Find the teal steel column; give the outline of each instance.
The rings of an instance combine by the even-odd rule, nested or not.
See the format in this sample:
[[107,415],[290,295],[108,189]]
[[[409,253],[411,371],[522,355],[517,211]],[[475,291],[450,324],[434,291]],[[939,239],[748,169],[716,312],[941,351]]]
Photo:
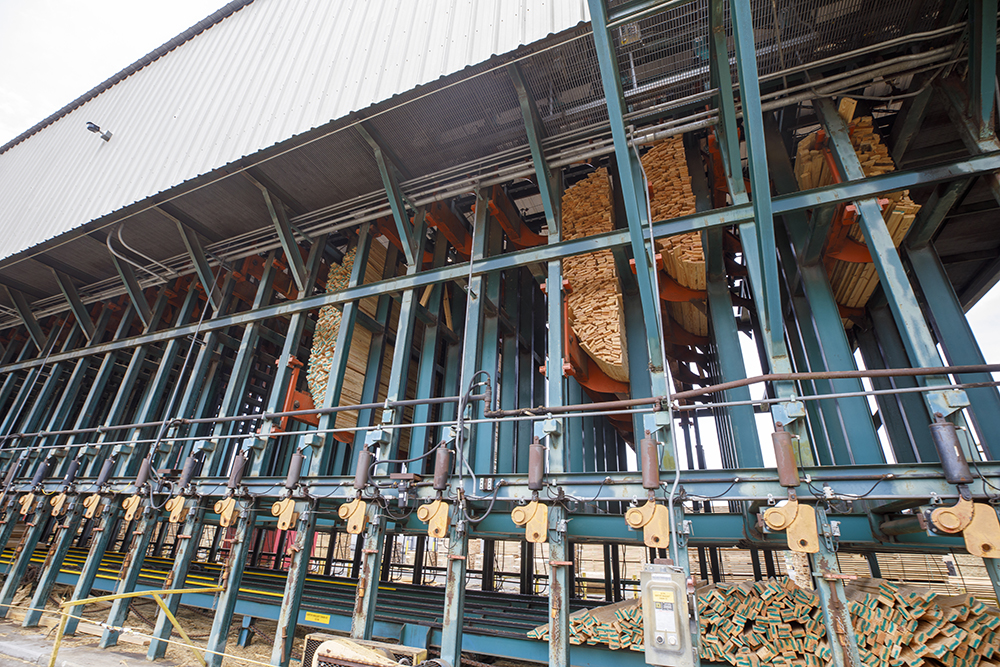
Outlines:
[[232,543],[229,556],[221,574],[221,584],[225,588],[219,595],[205,655],[206,667],[221,667],[222,655],[225,649],[233,615],[236,605],[243,574],[246,568],[248,555],[258,512],[258,500],[254,499],[247,501],[239,501],[240,511],[236,535]]
[[[370,344],[360,402],[363,404],[376,402],[383,372],[385,349],[389,336],[388,330],[392,312],[393,300],[388,294],[379,295],[376,310],[376,322],[381,328],[372,335]],[[343,474],[343,470],[353,474],[356,464],[356,457],[346,461],[349,453],[353,454],[363,445],[367,436],[365,431],[360,430],[355,433],[351,448],[341,444],[336,447],[333,474]],[[395,276],[398,253],[394,245],[390,244],[387,250],[383,278]],[[357,427],[370,427],[374,419],[375,410],[367,409],[358,410]]]
[[[877,395],[876,400],[880,419],[885,428],[896,462],[902,463],[913,462],[917,460],[911,444],[909,427],[905,420],[898,400],[901,395]],[[866,368],[874,370],[886,367],[881,355],[876,337],[869,321],[867,327],[863,324],[856,328],[854,336]],[[888,378],[873,378],[872,385],[875,390],[885,390],[892,389],[892,381]],[[924,410],[919,398],[915,397],[918,402],[918,408]]]
[[[278,412],[283,410],[289,383],[294,367],[292,359],[302,362],[309,362],[298,358],[299,349],[302,336],[309,313],[294,313],[290,319],[285,333],[282,351],[276,365],[276,371],[271,383],[266,410],[268,412]],[[323,234],[313,242],[304,266],[305,276],[305,288],[299,297],[306,298],[314,293],[328,238],[328,234]],[[251,473],[257,475],[263,469],[268,469],[272,460],[280,454],[277,450],[278,439],[266,437],[275,431],[273,420],[266,420],[260,425],[261,450],[251,463]]]
[[[116,536],[112,531],[123,514],[121,497],[112,497],[103,501],[96,516],[100,517],[100,525],[92,531],[93,536],[90,548],[79,575],[70,600],[75,601],[90,597],[93,584],[108,546]],[[79,618],[69,617],[65,629],[65,634],[74,634],[79,622]]]
[[[412,345],[417,313],[419,306],[417,289],[409,289],[402,294],[397,322],[386,400],[394,402],[406,399],[412,357]],[[381,417],[381,425],[389,428],[377,428],[369,433],[366,439],[366,444],[382,446],[382,450],[374,453],[381,459],[398,459],[401,429],[393,427],[402,423],[404,415],[404,408],[388,408],[383,410]],[[411,231],[415,240],[413,251],[420,259],[412,264],[408,264],[406,270],[408,275],[414,275],[423,269],[423,257],[426,240],[426,222],[424,211],[417,211],[416,219]],[[377,466],[378,474],[388,474],[389,470],[378,470],[381,466]]]
[[[218,410],[218,416],[234,416],[240,414],[250,370],[256,355],[260,321],[255,321],[245,326],[238,351],[232,367],[224,395]],[[218,438],[231,434],[235,425],[231,422],[216,424],[209,439],[199,442],[196,447],[206,452],[203,466],[204,475],[222,475],[222,453],[228,448],[228,442]],[[278,270],[276,264],[276,251],[272,250],[265,258],[262,276],[257,288],[251,309],[256,310],[268,305],[272,297],[274,280]]]
[[[931,317],[938,340],[950,365],[977,365],[986,363],[978,343],[936,251],[932,245],[926,245],[920,248],[907,248],[906,255],[920,288]],[[996,459],[1000,449],[1000,394],[994,386],[966,390],[972,409],[971,417],[979,436],[980,442],[989,459]],[[960,383],[991,382],[993,377],[985,372],[956,376]]]
[[[363,538],[362,554],[351,626],[351,637],[356,639],[371,640],[374,626],[382,556],[385,541],[386,527],[386,518],[381,509],[376,503],[370,502],[367,508],[367,524]],[[444,644],[442,639],[442,656],[444,652]]]
[[[941,360],[928,327],[881,213],[878,203],[873,199],[862,199],[854,202],[860,215],[860,224],[879,275],[880,282],[888,297],[889,305],[898,324],[908,356],[916,366],[929,367],[941,365]],[[865,177],[850,140],[847,126],[829,100],[819,99],[815,104],[827,133],[832,153],[846,180],[860,180]],[[942,392],[929,392],[923,395],[931,413],[940,412],[947,417],[962,407]],[[950,383],[945,376],[923,378],[923,385],[931,386]]]
[[847,597],[832,537],[824,537],[833,533],[824,508],[816,507],[816,517],[819,530],[819,552],[810,555],[816,589],[819,594],[827,636],[835,667],[863,667],[860,657],[849,608],[849,601]]
[[[341,322],[330,366],[326,393],[321,402],[316,407],[327,408],[339,405],[353,335],[360,307],[360,301],[351,301],[343,305],[341,316]],[[371,245],[374,240],[370,223],[365,223],[360,227],[355,256],[348,282],[348,288],[356,287],[364,283]],[[332,434],[328,434],[306,438],[306,443],[311,445],[312,451],[309,471],[311,475],[328,474],[335,447]],[[337,418],[337,413],[320,416],[318,430],[325,430],[333,428]],[[340,468],[335,473],[340,474]]]
[[[708,302],[711,320],[711,330],[722,375],[717,381],[726,382],[745,379],[746,374],[732,302],[724,264],[721,229],[712,229],[703,235],[706,259]],[[753,407],[748,405],[730,407],[726,409],[730,419],[736,444],[737,467],[746,468],[759,468],[764,466]],[[725,392],[725,401],[749,401],[751,397],[749,387],[742,387]]]
[[[607,25],[607,9],[603,0],[588,0],[593,22],[593,32],[614,145],[619,177],[622,187],[632,253],[636,263],[636,277],[642,309],[653,395],[666,395],[668,390],[664,368],[662,341],[657,314],[660,307],[658,295],[653,291],[652,274],[655,269],[651,255],[646,243],[644,224],[647,218],[645,195],[638,157],[634,154],[626,135],[623,118],[625,111],[621,82],[616,62],[616,54]],[[553,317],[550,311],[550,332]]]
[[980,140],[994,137],[993,114],[996,87],[997,57],[997,20],[998,0],[970,0],[969,41],[969,72],[968,76],[969,94],[969,115],[973,120],[978,131]]
[[[115,595],[133,592],[141,572],[148,548],[162,513],[143,500],[142,516],[136,525],[135,534],[136,538],[131,543],[122,565],[114,591]],[[123,625],[127,617],[131,598],[120,598],[113,601],[106,622],[109,626],[118,627]],[[106,627],[99,643],[100,648],[106,648],[117,644],[119,633]]]
[[0,591],[0,618],[6,618],[12,601],[30,563],[52,510],[49,497],[39,492],[31,520],[26,525],[26,530],[14,552],[14,560],[7,572],[3,587]]
[[[486,275],[483,285],[485,293],[486,304],[481,336],[482,344],[477,370],[482,370],[489,374],[491,390],[495,390],[500,357],[500,315],[501,271],[494,271]],[[495,423],[485,422],[475,426],[476,432],[473,467],[477,474],[489,474],[494,472],[497,459],[497,453],[494,448]],[[486,257],[499,254],[502,248],[502,230],[497,222],[490,219],[488,225]],[[482,419],[488,408],[483,400],[471,405],[473,418]],[[485,376],[480,376],[477,380],[485,381]],[[473,393],[481,393],[482,387]]]
[[68,506],[62,519],[57,522],[55,528],[55,538],[42,566],[42,571],[31,599],[30,608],[26,613],[21,627],[34,627],[38,625],[42,617],[44,608],[58,576],[64,560],[77,536],[77,532],[82,518],[83,512],[82,496],[77,495],[68,500]]
[[[426,297],[426,310],[436,319],[425,325],[419,355],[416,394],[416,398],[430,398],[434,392],[434,382],[436,377],[438,346],[442,331],[446,326],[443,320],[441,308],[444,284],[438,283],[431,287],[430,292]],[[431,426],[416,426],[411,430],[408,459],[423,455],[433,443],[428,442],[434,432]],[[434,231],[433,267],[437,268],[444,265],[448,247],[447,241],[440,232]],[[427,404],[414,406],[413,423],[422,424],[430,421],[431,406]],[[419,473],[425,469],[423,463],[416,463],[410,467],[410,471]]]
[[756,228],[762,281],[761,300],[765,307],[761,322],[769,342],[772,356],[783,341],[780,289],[778,282],[778,270],[768,172],[756,55],[750,2],[730,1],[730,10],[736,54],[736,63],[739,76],[741,101]]
[[316,510],[310,503],[296,502],[296,508],[299,512],[299,518],[296,524],[294,543],[287,548],[291,557],[284,592],[280,609],[271,657],[271,664],[280,667],[288,667],[295,637],[295,630],[298,620],[305,580],[312,551],[316,521]]
[[[464,496],[450,506],[449,551],[446,569],[446,584],[442,623],[441,656],[448,664],[457,666],[461,663],[462,629],[464,618],[466,561],[468,556],[468,532],[470,527],[464,515],[466,511]],[[463,331],[462,352],[458,384],[460,396],[465,394],[478,370],[481,358],[483,323],[486,298],[484,276],[480,275],[472,278],[468,285],[465,324]],[[471,262],[479,261],[486,257],[491,226],[496,226],[489,218],[485,191],[481,189],[476,192],[476,202],[473,232]],[[477,430],[464,427],[456,433],[456,454],[455,469],[459,476],[464,474],[464,458],[468,461],[468,452],[475,452]],[[459,410],[468,411],[460,404]]]
[[[188,506],[188,514],[174,539],[181,543],[176,552],[170,571],[161,587],[165,590],[176,588],[185,588],[190,566],[198,551],[203,528],[206,509],[200,499],[184,500]],[[164,657],[173,626],[163,611],[159,610],[147,653],[147,660],[151,661]],[[181,595],[170,595],[164,601],[172,614],[176,614],[181,602]]]

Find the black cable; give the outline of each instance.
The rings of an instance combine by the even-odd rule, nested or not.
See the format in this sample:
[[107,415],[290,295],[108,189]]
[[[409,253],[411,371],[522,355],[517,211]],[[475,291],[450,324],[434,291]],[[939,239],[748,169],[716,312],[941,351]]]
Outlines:
[[507,483],[503,480],[499,480],[496,484],[489,504],[485,512],[481,517],[475,518],[471,517],[465,510],[464,506],[461,507],[464,518],[471,524],[475,525],[486,519],[492,511],[497,498],[499,488]]
[[[724,497],[740,480],[740,477],[735,477],[729,486],[721,493],[713,496],[693,495],[686,496],[688,500],[709,501]],[[661,486],[665,486],[666,483],[661,483]]]

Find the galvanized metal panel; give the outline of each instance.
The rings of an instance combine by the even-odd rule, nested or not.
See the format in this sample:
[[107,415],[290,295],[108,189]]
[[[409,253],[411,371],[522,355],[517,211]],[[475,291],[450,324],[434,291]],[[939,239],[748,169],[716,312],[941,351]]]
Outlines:
[[[342,0],[257,0],[98,94],[0,154],[0,230],[0,260],[233,161],[424,84],[589,20],[585,0]],[[114,134],[108,143],[85,129],[88,120]]]

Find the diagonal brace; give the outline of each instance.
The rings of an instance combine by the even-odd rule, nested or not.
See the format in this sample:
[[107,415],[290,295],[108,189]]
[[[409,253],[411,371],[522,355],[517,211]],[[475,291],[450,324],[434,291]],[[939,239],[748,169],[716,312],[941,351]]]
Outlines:
[[290,272],[300,293],[306,293],[308,285],[305,265],[283,203],[263,186],[259,186],[289,265]]
[[216,280],[210,266],[205,252],[195,231],[187,227],[178,220],[175,221],[189,255],[193,263],[199,279],[216,313],[220,312],[222,295],[216,284]]
[[40,326],[33,314],[26,298],[24,294],[18,290],[2,286],[14,304],[15,308],[25,325],[32,340],[39,350],[44,350],[47,341],[47,338],[42,331]]
[[417,265],[423,259],[417,247],[421,244],[410,221],[404,201],[405,197],[399,184],[397,173],[403,173],[395,158],[382,144],[371,130],[362,123],[357,126],[358,131],[373,149],[385,190],[387,194],[396,227],[402,242],[406,263],[412,267]]
[[95,327],[90,315],[82,301],[77,290],[70,277],[66,274],[53,268],[52,270],[60,289],[65,297],[70,307],[73,314],[86,336],[88,341],[92,340],[95,332]]

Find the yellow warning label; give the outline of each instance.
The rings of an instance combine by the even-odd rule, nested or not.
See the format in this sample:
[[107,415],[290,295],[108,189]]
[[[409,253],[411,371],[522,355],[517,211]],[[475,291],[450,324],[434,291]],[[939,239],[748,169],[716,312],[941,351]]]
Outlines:
[[671,603],[675,602],[674,591],[664,591],[658,590],[653,592],[653,602]]
[[323,614],[312,612],[307,611],[305,615],[305,620],[309,622],[313,622],[325,624],[329,624],[331,620],[331,615]]

